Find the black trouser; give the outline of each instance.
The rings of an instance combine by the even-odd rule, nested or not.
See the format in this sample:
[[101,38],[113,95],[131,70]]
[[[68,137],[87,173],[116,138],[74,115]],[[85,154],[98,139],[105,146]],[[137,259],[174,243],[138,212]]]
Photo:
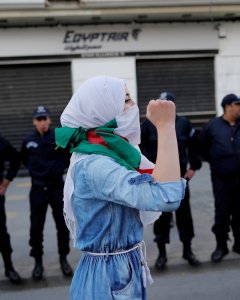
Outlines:
[[[180,241],[184,243],[190,243],[194,235],[193,222],[191,213],[190,202],[190,194],[188,184],[185,192],[185,196],[181,203],[179,208],[176,211],[176,222],[179,234]],[[171,212],[163,212],[162,214],[156,222],[155,220],[154,226],[155,242],[160,243],[169,243],[170,241],[170,225],[172,214]]]
[[233,233],[234,238],[236,242],[240,244],[240,177],[230,178],[231,177],[224,178],[216,174],[211,174],[212,182],[213,192],[215,200],[215,220],[211,231],[216,235],[217,240],[221,241],[227,241],[229,231],[231,226]]
[[0,251],[2,254],[4,260],[6,257],[10,257],[11,253],[12,253],[12,249],[10,241],[10,236],[7,231],[6,222],[5,203],[5,196],[0,196]]
[[32,248],[29,254],[36,259],[41,259],[43,252],[43,232],[47,209],[49,204],[51,205],[53,217],[55,221],[57,232],[58,247],[58,251],[60,256],[65,256],[70,252],[69,245],[69,233],[64,221],[63,212],[63,187],[64,185],[62,177],[58,179],[50,180],[46,180],[32,179],[32,185],[30,193],[30,206],[31,212],[30,219],[31,223],[30,230],[30,239],[29,243]]

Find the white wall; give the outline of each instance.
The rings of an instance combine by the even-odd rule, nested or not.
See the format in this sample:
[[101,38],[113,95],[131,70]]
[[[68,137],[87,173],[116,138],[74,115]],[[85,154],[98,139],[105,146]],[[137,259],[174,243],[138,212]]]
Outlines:
[[221,102],[223,97],[227,94],[234,93],[240,96],[240,23],[223,23],[221,26],[224,33],[226,37],[219,39],[219,53],[216,58],[215,62],[216,86],[216,90],[217,108],[218,116],[222,114]]
[[137,100],[136,75],[135,57],[113,57],[109,58],[102,58],[72,59],[72,77],[73,91],[77,90],[76,89],[82,82],[91,77],[100,75],[104,75],[116,77],[126,79],[126,83],[133,99]]

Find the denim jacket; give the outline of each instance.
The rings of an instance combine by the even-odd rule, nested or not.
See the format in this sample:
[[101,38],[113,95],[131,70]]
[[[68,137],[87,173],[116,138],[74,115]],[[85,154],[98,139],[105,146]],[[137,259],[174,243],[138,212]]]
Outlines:
[[150,174],[140,174],[136,171],[130,171],[120,165],[108,157],[93,154],[78,162],[75,168],[74,192],[72,198],[73,211],[76,217],[77,225],[77,230],[76,247],[84,251],[97,252],[113,252],[124,249],[126,249],[143,240],[143,226],[140,220],[139,210],[154,211],[173,211],[178,208],[185,192],[185,180],[161,183],[155,181]]
[[[124,300],[128,299],[135,300],[146,300],[146,292],[142,267],[141,251],[138,249],[119,254],[122,250],[128,250],[143,240],[143,226],[141,222],[139,210],[156,211],[169,211],[176,210],[179,206],[185,190],[185,180],[174,182],[161,183],[153,180],[152,176],[145,174],[141,175],[137,172],[128,170],[108,157],[93,154],[78,162],[75,168],[74,185],[74,190],[72,198],[72,206],[77,222],[77,228],[76,247],[84,251],[71,283],[70,296],[71,300]],[[110,255],[115,251],[116,255]]]

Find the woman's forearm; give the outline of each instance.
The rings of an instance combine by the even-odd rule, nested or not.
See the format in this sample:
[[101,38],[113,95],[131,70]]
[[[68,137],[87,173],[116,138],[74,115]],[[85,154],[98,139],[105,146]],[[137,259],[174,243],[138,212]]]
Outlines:
[[172,125],[159,127],[157,128],[158,138],[158,142],[157,157],[155,167],[152,175],[155,180],[163,182],[170,181],[176,181],[180,179],[180,168],[179,159],[178,148],[175,129],[175,125],[173,123]]
[[147,107],[147,112],[146,117],[152,122],[156,128],[158,137],[158,142],[157,157],[155,167],[152,175],[155,180],[164,182],[169,181],[175,181],[180,179],[180,168],[177,141],[175,127],[176,110],[173,102],[165,100],[151,100]]

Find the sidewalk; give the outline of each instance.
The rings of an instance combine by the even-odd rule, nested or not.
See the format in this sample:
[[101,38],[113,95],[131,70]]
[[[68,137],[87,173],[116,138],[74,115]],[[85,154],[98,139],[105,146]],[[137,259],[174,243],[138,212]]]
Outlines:
[[[14,180],[7,193],[6,200],[6,206],[8,221],[8,230],[11,236],[11,240],[13,249],[13,261],[16,269],[24,279],[24,284],[18,287],[17,290],[26,289],[31,289],[37,287],[50,287],[66,285],[70,285],[70,280],[63,277],[59,265],[57,250],[57,246],[55,225],[49,208],[45,227],[44,254],[45,279],[40,282],[34,282],[31,278],[31,274],[34,262],[29,255],[29,248],[28,244],[29,234],[29,203],[28,196],[30,185],[30,180],[28,176],[25,178],[18,178]],[[202,169],[198,171],[193,179],[190,183],[191,199],[191,204],[194,222],[195,232],[195,237],[192,244],[194,252],[202,262],[202,268],[207,268],[212,267],[210,260],[210,256],[215,247],[215,240],[211,230],[214,212],[213,201],[208,164],[204,163]],[[179,241],[176,226],[171,229],[171,244],[167,246],[168,258],[168,262],[166,272],[172,272],[182,269],[185,273],[192,268],[182,258],[182,246]],[[148,264],[152,272],[153,277],[158,277],[160,273],[154,270],[154,265],[157,255],[157,250],[156,246],[153,242],[152,226],[148,226],[145,232],[145,238],[147,249]],[[4,276],[4,270],[2,261],[0,258],[0,290],[7,290],[13,287]],[[228,267],[237,263],[238,264],[240,260],[240,256],[230,252],[223,261],[227,261]],[[80,254],[76,249],[72,249],[68,259],[74,268],[77,266]],[[230,251],[233,243],[229,242]]]

